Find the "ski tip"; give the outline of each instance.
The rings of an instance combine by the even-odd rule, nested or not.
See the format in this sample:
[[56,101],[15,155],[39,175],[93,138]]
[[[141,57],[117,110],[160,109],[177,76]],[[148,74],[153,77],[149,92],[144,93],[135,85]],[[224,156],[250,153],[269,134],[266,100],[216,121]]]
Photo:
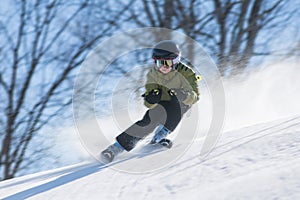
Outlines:
[[162,146],[163,146],[170,149],[173,145],[173,142],[171,140],[167,139],[164,139],[159,142]]
[[100,159],[103,164],[108,164],[112,162],[114,158],[113,154],[109,152],[103,151],[102,153],[101,151]]

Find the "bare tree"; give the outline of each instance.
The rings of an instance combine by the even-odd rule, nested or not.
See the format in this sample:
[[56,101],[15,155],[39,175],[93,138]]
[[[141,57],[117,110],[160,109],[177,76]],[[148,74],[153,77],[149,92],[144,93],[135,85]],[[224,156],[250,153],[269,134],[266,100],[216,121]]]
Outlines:
[[[235,1],[229,0],[225,1],[213,0],[214,10],[214,18],[216,26],[215,25],[218,37],[211,36],[217,41],[217,45],[218,59],[218,63],[221,71],[225,74],[230,68],[232,75],[240,73],[247,67],[252,57],[256,55],[267,55],[271,54],[270,50],[264,49],[259,53],[256,49],[261,44],[268,46],[271,39],[276,30],[276,28],[281,27],[286,25],[288,19],[291,15],[291,11],[286,9],[286,5],[287,1],[279,0],[270,2],[263,0],[255,0]],[[265,34],[262,38],[264,31],[268,31],[269,35]]]
[[[34,158],[30,158],[27,154],[39,153],[45,148],[36,145],[34,150],[28,148],[43,127],[56,117],[63,114],[71,103],[73,79],[77,68],[83,61],[88,51],[102,39],[108,36],[115,30],[118,16],[123,10],[112,11],[101,1],[91,1],[63,2],[59,0],[45,1],[41,0],[31,1],[20,0],[13,4],[9,4],[6,9],[1,11],[0,30],[1,46],[0,63],[0,91],[1,95],[0,116],[0,180],[8,179],[14,177],[18,172],[29,164],[35,162]],[[91,18],[100,20],[92,22]]]
[[[164,1],[143,1],[143,5],[139,8],[132,9],[132,18],[138,26],[143,26],[164,27],[176,30],[181,30],[192,38],[202,43],[202,44],[216,60],[219,68],[223,75],[228,74],[236,74],[244,71],[254,56],[264,56],[272,54],[269,48],[258,48],[263,45],[268,47],[272,41],[272,37],[283,27],[288,25],[288,21],[294,12],[288,5],[291,1],[276,0],[271,2],[264,0],[247,0],[243,1],[235,0],[224,0],[226,1],[216,0],[205,1],[199,0],[176,0],[171,2],[166,0]],[[189,46],[188,50],[193,52],[193,47]],[[190,61],[194,60],[191,55]],[[188,54],[193,55],[193,53]]]

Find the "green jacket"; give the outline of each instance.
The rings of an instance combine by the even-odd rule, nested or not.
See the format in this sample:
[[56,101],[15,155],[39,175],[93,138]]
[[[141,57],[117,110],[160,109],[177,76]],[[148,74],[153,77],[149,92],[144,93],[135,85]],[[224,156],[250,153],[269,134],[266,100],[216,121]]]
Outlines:
[[[169,93],[170,89],[182,89],[189,93],[188,94],[187,98],[182,102],[187,105],[191,105],[197,102],[199,98],[198,81],[201,80],[201,76],[197,75],[192,68],[185,64],[181,62],[176,65],[175,70],[173,70],[167,74],[163,74],[157,70],[153,67],[147,74],[147,80],[145,86],[146,91],[145,94],[146,95],[154,89],[161,89],[162,93],[161,100],[164,101],[170,101],[171,99]],[[151,108],[155,106],[155,104],[151,104],[144,100],[145,107]]]

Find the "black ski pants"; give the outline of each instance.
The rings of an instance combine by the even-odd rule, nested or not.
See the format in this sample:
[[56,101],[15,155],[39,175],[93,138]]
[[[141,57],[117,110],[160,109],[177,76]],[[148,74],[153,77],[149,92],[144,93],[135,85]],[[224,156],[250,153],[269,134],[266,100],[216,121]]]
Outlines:
[[191,107],[180,103],[176,100],[169,101],[163,101],[159,102],[157,106],[152,109],[147,110],[147,111],[141,120],[138,121],[131,126],[119,135],[115,139],[123,146],[125,150],[129,151],[133,149],[140,140],[146,137],[153,132],[156,127],[161,124],[165,126],[169,131],[174,131],[177,126],[182,118],[184,113]]

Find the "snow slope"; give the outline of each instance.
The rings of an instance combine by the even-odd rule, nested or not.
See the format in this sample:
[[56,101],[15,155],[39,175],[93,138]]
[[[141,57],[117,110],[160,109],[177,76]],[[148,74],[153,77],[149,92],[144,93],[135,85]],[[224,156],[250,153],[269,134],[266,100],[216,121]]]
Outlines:
[[[214,150],[206,158],[200,158],[199,154],[202,142],[202,138],[197,138],[189,150],[180,159],[163,169],[150,173],[140,173],[136,174],[123,172],[116,170],[122,162],[107,167],[95,162],[88,162],[53,170],[25,176],[6,181],[0,182],[0,199],[74,199],[184,199],[259,199],[300,199],[300,115],[290,117],[223,133]],[[133,159],[125,161],[125,163],[132,162]],[[145,159],[141,157],[135,159]]]

